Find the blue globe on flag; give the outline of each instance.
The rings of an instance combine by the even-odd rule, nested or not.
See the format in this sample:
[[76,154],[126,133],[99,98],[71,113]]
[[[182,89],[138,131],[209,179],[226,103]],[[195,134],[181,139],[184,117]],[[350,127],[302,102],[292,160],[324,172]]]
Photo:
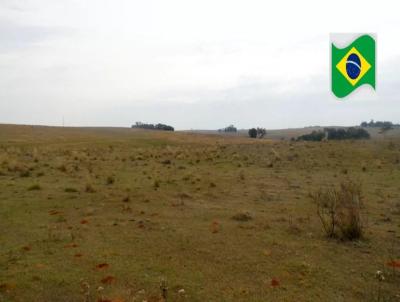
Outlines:
[[360,75],[361,69],[361,61],[358,55],[354,53],[353,53],[349,55],[346,62],[346,70],[347,74],[351,79],[355,79]]

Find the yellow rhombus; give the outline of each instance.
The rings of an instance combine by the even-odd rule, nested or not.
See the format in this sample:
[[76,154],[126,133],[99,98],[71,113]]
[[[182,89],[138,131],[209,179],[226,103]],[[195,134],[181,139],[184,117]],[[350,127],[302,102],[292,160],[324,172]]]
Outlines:
[[[371,66],[360,53],[354,46],[339,62],[336,66],[336,67],[345,78],[349,81],[352,86],[356,85],[359,80],[364,76],[371,67]],[[359,76],[355,79],[352,79],[347,75],[346,66],[347,59],[350,54],[356,54],[360,58],[361,64],[361,68]]]

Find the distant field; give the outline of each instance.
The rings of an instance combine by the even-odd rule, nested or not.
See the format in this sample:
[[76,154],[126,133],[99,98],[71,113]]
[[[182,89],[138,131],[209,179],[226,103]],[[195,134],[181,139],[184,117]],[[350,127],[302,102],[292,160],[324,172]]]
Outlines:
[[[167,301],[255,301],[399,301],[400,289],[400,162],[400,138],[396,129],[385,137],[377,133],[369,141],[343,141],[314,143],[282,141],[278,137],[302,134],[301,130],[269,131],[266,140],[250,139],[244,135],[232,136],[179,132],[142,131],[124,128],[64,128],[0,125],[0,301],[149,301],[165,301],[161,295],[167,295]],[[363,184],[367,227],[364,239],[352,242],[326,238],[310,195],[318,189],[336,186],[347,179],[358,180]],[[377,270],[384,272],[385,280],[380,282],[376,277]]]

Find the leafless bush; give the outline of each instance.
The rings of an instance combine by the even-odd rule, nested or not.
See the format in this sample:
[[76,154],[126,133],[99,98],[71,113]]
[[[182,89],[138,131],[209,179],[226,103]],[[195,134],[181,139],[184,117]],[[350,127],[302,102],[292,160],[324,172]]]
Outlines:
[[356,182],[349,181],[347,182],[343,182],[338,188],[334,187],[326,189],[319,189],[316,193],[312,194],[312,198],[317,207],[317,213],[325,231],[328,237],[336,237],[345,240],[353,240],[361,238],[364,232],[364,223],[362,214],[364,209],[361,186],[361,184]]

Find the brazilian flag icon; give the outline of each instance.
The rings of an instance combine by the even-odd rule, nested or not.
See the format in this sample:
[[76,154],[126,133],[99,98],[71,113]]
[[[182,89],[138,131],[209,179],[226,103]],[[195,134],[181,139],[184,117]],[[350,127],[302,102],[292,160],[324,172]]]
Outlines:
[[332,81],[332,93],[339,98],[345,97],[362,85],[367,84],[371,85],[375,90],[375,39],[369,35],[362,35],[345,48],[337,48],[332,42],[331,47],[332,73],[331,77]]

